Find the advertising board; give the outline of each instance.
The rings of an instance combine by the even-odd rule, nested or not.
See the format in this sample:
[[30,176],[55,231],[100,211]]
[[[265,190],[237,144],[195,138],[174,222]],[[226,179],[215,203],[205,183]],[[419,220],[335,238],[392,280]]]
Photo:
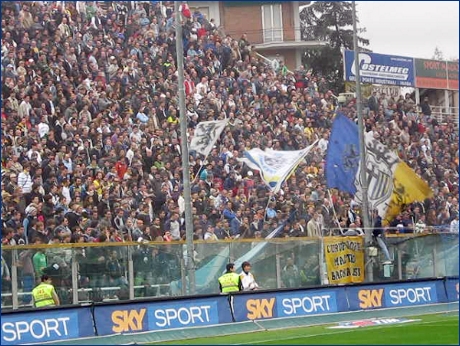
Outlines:
[[346,298],[342,289],[331,288],[331,289],[306,290],[285,292],[243,295],[235,295],[233,304],[235,321],[238,322],[250,320],[266,319],[284,317],[293,317],[331,313],[341,311],[346,311]]
[[447,299],[450,303],[451,302],[459,301],[459,279],[458,277],[456,278],[447,278],[445,282],[445,284],[447,295]]
[[410,306],[445,302],[446,298],[442,283],[434,281],[420,282],[376,285],[360,287],[346,287],[347,295],[351,311],[356,310],[361,310],[396,307]]
[[427,59],[415,59],[415,70],[416,74],[415,83],[416,87],[421,88],[451,90],[458,90],[459,86],[458,81],[459,63],[454,61],[442,61]]
[[[405,57],[373,53],[369,53],[359,53],[359,62],[361,83],[376,84],[389,85],[407,87],[413,87],[415,84],[414,59],[409,57]],[[354,57],[354,51],[349,50],[345,50],[344,55],[344,80],[353,82],[356,81],[356,77]]]
[[1,345],[13,345],[29,343],[41,343],[51,341],[71,339],[83,337],[95,336],[92,316],[89,308],[77,308],[73,309],[65,309],[19,313],[15,314],[3,314],[1,324]]
[[[126,304],[96,305],[92,308],[82,307],[29,311],[2,314],[1,345],[33,344],[108,335],[133,333],[215,325],[244,321],[319,315],[350,311],[412,306],[459,301],[459,277],[448,277],[434,280],[335,287],[330,287],[284,291],[239,293],[232,296],[222,295],[211,297],[202,297],[184,298],[164,301],[151,301]],[[348,328],[358,325],[369,325],[368,320],[351,326],[347,325],[341,327]],[[383,320],[376,324],[390,323],[390,320]]]
[[220,297],[195,299],[191,300],[178,300],[116,305],[104,306],[99,306],[95,307],[94,315],[99,335],[109,335],[119,333],[131,333],[170,329],[176,328],[191,327],[213,325],[232,322],[231,313],[227,296]]

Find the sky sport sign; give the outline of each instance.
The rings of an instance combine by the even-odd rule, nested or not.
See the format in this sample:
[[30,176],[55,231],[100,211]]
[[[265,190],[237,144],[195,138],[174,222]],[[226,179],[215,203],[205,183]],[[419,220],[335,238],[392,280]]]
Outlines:
[[[359,53],[359,62],[361,83],[388,85],[404,87],[415,87],[415,79],[414,60],[413,58],[373,53],[366,53]],[[344,77],[345,81],[356,82],[354,51],[346,50],[344,54]]]

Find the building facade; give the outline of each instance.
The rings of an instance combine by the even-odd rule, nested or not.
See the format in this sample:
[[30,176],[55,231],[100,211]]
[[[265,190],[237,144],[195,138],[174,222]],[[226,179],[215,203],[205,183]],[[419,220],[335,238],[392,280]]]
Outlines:
[[302,1],[283,2],[251,1],[236,2],[224,1],[218,2],[208,1],[204,2],[192,1],[188,3],[191,10],[198,10],[209,19],[214,19],[216,25],[221,27],[224,33],[238,39],[244,34],[248,35],[247,39],[258,53],[270,60],[277,59],[284,62],[287,67],[292,71],[300,66],[302,53],[305,49],[314,48],[325,45],[322,41],[301,41],[300,18],[300,6],[310,3]]

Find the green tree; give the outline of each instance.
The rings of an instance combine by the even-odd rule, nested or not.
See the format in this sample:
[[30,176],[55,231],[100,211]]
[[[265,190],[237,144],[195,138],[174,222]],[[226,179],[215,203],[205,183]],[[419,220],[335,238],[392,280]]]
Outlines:
[[[301,30],[302,40],[314,40],[326,42],[326,46],[316,49],[307,49],[304,53],[302,59],[303,64],[309,69],[312,69],[315,73],[325,77],[334,93],[337,94],[344,90],[343,71],[343,59],[341,49],[346,49],[353,50],[352,2],[326,2],[316,1],[300,11]],[[358,43],[360,47],[369,45],[369,40],[358,36]],[[358,29],[358,34],[365,33],[366,29]],[[366,50],[361,48],[361,52]]]

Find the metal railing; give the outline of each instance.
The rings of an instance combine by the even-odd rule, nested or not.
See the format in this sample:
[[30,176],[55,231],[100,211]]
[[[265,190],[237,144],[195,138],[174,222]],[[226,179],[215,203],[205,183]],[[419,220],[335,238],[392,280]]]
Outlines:
[[[256,51],[255,55],[262,59],[276,72],[278,72],[279,66],[280,65],[279,62],[276,62],[272,59],[270,59],[261,54],[257,52]],[[294,74],[294,72],[293,72],[286,67],[286,71],[289,73]]]
[[[431,107],[430,105],[431,111],[431,116],[437,120],[440,124],[454,121],[456,124],[458,129],[459,119],[459,108],[457,107],[432,106]],[[419,111],[421,111],[420,107],[419,106]]]
[[[102,287],[97,289],[93,288],[78,288],[77,293],[88,294],[88,297],[94,296],[96,291],[106,292],[107,294],[101,296],[99,300],[102,302],[117,301],[123,299],[115,294],[110,294],[113,292],[119,292],[124,288],[121,286],[114,286],[112,287]],[[165,296],[169,296],[170,286],[169,284],[161,284],[157,285],[142,285],[134,286],[134,291],[139,291],[146,290],[146,288],[154,288],[156,289],[155,293],[150,296],[158,297]],[[13,298],[13,293],[2,293],[2,303],[1,307],[5,309],[13,309],[13,304],[3,304],[3,298]],[[32,291],[18,291],[17,294],[18,298],[27,296],[31,296]],[[89,299],[79,299],[77,304],[81,304],[90,303],[94,301]],[[25,303],[20,307],[32,307],[32,303]],[[161,288],[166,288],[168,293],[169,294],[161,294]],[[135,295],[134,300],[144,298]],[[72,289],[69,289],[69,292],[72,293]]]

